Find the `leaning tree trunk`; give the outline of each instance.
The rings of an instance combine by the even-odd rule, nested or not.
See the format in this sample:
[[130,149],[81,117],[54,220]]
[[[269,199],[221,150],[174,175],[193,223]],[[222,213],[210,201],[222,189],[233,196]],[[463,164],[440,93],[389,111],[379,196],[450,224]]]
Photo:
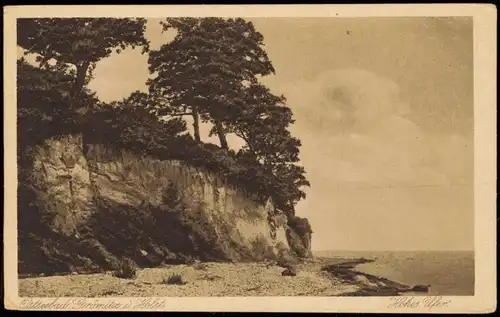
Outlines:
[[228,149],[228,145],[226,137],[224,128],[220,120],[215,120],[215,123],[217,132],[220,142],[221,148],[226,149]]
[[194,122],[193,123],[194,133],[194,137],[197,142],[201,142],[200,133],[199,122],[199,118],[198,109],[195,107],[193,107],[193,118]]
[[81,140],[81,146],[84,153],[86,153],[87,149],[86,143],[84,139],[84,134],[80,129],[85,125],[85,121],[88,119],[85,115],[88,109],[80,107],[81,102],[80,98],[82,94],[86,76],[90,63],[89,61],[84,61],[76,65],[76,78],[71,91],[69,108],[67,109],[67,113],[68,117],[73,118],[73,126],[77,128],[78,133],[73,133],[72,136]]
[[76,108],[76,104],[80,95],[81,91],[82,92],[85,81],[86,74],[88,69],[90,65],[90,62],[86,61],[85,61],[80,64],[76,66],[76,79],[72,88],[71,95],[71,108]]

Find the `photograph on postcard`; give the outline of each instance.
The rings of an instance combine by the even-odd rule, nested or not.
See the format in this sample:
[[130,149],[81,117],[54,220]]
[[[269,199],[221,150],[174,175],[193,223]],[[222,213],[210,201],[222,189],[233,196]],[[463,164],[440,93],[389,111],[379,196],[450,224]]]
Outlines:
[[[14,134],[4,150],[12,156],[6,164],[5,195],[15,208],[4,217],[7,307],[19,309],[161,310],[228,306],[219,300],[230,298],[243,311],[257,309],[258,300],[266,300],[266,311],[279,311],[288,297],[295,310],[382,311],[459,311],[492,308],[493,266],[494,217],[491,173],[480,168],[492,168],[489,154],[483,154],[494,133],[488,112],[493,99],[483,98],[492,91],[486,73],[494,60],[477,47],[486,47],[485,26],[472,8],[469,14],[418,15],[360,14],[340,10],[321,16],[304,9],[304,16],[245,14],[237,9],[176,14],[165,11],[105,14],[106,10],[77,15],[70,6],[59,14],[16,14],[23,9],[8,11],[6,25],[15,30],[4,43],[6,56],[6,116]],[[182,304],[182,300],[204,300],[198,304]],[[241,300],[256,300],[246,309]]]
[[18,210],[18,267],[20,296],[37,297],[172,296],[317,296],[474,295],[473,94],[473,25],[471,17],[345,18],[271,18],[167,17],[159,18],[21,18],[17,20]]

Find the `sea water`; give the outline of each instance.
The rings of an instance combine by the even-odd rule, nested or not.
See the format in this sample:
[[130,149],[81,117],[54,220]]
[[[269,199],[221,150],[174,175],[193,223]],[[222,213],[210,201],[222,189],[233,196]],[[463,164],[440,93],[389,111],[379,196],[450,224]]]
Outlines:
[[335,258],[361,258],[374,259],[374,262],[363,264],[356,266],[355,270],[382,277],[411,286],[419,284],[424,285],[428,284],[431,285],[430,292],[424,295],[440,296],[474,296],[474,251],[382,251],[378,252],[366,251],[321,251],[313,253],[317,256]]

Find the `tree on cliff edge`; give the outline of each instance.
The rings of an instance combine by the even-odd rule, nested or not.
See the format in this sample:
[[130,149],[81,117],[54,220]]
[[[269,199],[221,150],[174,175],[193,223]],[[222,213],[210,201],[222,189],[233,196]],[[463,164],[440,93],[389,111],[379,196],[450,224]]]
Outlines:
[[286,106],[286,97],[273,95],[268,88],[261,84],[252,84],[239,96],[233,100],[242,105],[236,109],[242,109],[241,113],[232,117],[236,119],[228,124],[228,130],[244,140],[246,144],[239,152],[240,157],[244,157],[248,160],[253,160],[257,162],[270,174],[274,176],[274,181],[270,189],[279,208],[287,213],[293,214],[294,206],[299,200],[305,198],[305,193],[300,189],[304,186],[311,186],[305,176],[305,171],[303,167],[296,165],[300,160],[299,155],[301,143],[299,139],[292,136],[288,128],[295,122],[291,109]]
[[211,18],[168,18],[162,22],[164,32],[172,28],[178,33],[173,41],[150,53],[149,62],[149,70],[155,77],[148,81],[150,92],[168,100],[169,108],[167,112],[171,115],[191,115],[194,120],[193,126],[195,140],[200,141],[199,126],[200,121],[214,123],[214,128],[212,132],[218,135],[221,147],[227,149],[226,131],[227,127],[241,111],[233,99],[245,89],[248,84],[257,83],[257,76],[263,76],[274,73],[274,69],[263,48],[263,36],[255,30],[253,24],[240,18],[228,19],[209,17]]
[[189,115],[193,117],[194,139],[200,142],[199,121],[214,123],[210,135],[217,134],[222,148],[227,149],[226,133],[233,133],[245,141],[245,146],[238,154],[241,161],[265,172],[270,178],[265,187],[267,195],[273,196],[278,208],[289,214],[293,214],[295,204],[306,195],[300,188],[310,185],[305,176],[304,168],[295,164],[299,161],[300,140],[292,136],[288,129],[289,125],[294,123],[291,110],[285,105],[286,97],[273,95],[269,89],[259,82],[259,77],[276,73],[264,49],[263,36],[255,29],[253,24],[240,18],[233,19],[213,18],[169,18],[162,22],[164,31],[174,29],[177,33],[173,41],[162,46],[159,50],[150,52],[149,63],[149,72],[155,76],[148,81],[149,90],[148,103],[155,106],[158,114],[174,116]]
[[70,103],[73,109],[80,107],[78,98],[89,75],[95,66],[95,63],[104,58],[110,56],[113,51],[119,53],[128,46],[143,46],[143,53],[149,51],[149,44],[144,35],[147,20],[139,18],[56,18],[42,18],[38,19],[17,19],[17,44],[26,50],[25,54],[38,54],[37,60],[42,68],[48,66],[51,60],[55,60],[58,69],[70,68],[75,80],[69,93],[71,102]]

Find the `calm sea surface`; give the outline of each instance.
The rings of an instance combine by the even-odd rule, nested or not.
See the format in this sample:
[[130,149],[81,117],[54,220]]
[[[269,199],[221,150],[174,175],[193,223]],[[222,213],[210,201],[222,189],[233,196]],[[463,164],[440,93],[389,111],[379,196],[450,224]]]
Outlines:
[[356,270],[382,277],[408,285],[423,284],[430,284],[431,288],[428,295],[459,296],[461,295],[470,296],[474,295],[474,251],[427,251],[389,252],[387,251],[373,252],[320,251],[313,253],[317,256],[336,258],[336,257],[357,258],[363,257],[369,259],[375,259],[375,262],[358,265]]

